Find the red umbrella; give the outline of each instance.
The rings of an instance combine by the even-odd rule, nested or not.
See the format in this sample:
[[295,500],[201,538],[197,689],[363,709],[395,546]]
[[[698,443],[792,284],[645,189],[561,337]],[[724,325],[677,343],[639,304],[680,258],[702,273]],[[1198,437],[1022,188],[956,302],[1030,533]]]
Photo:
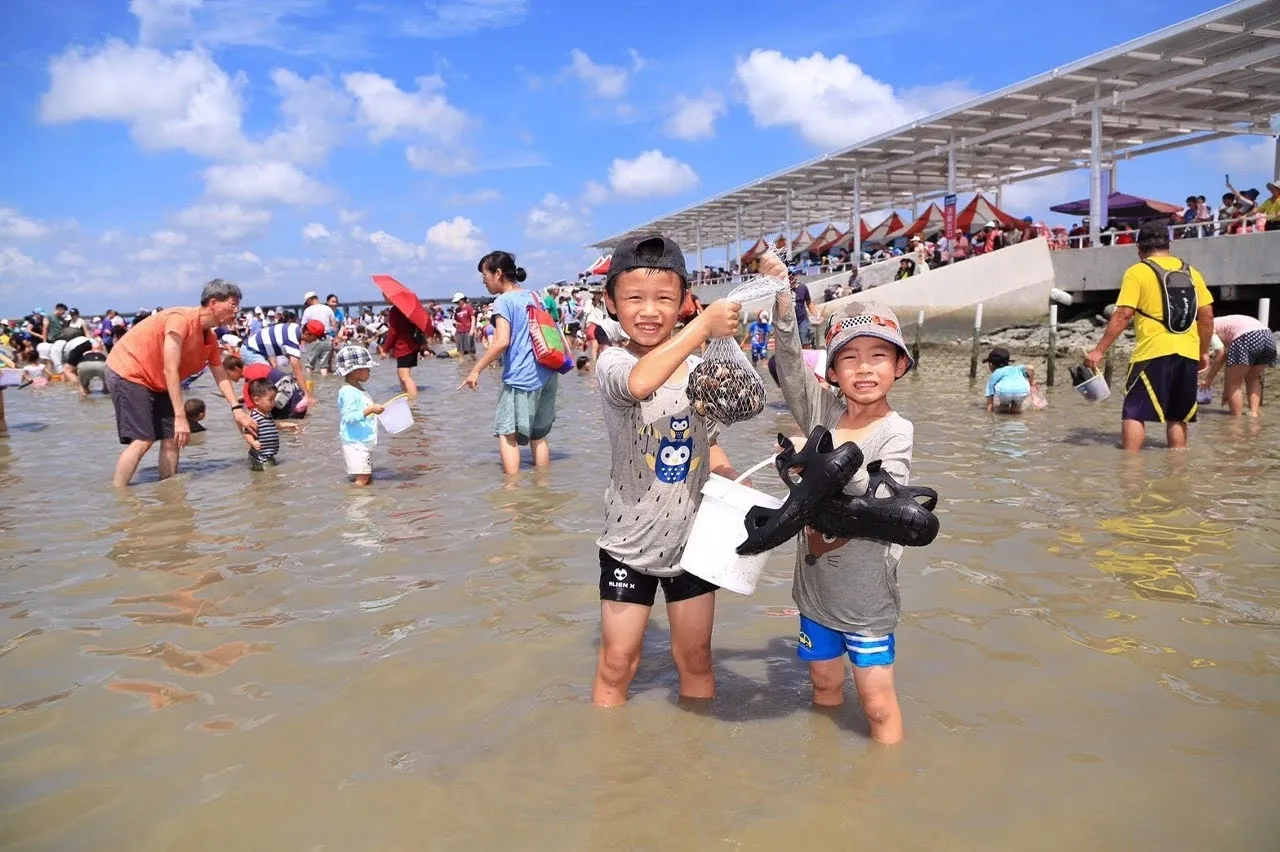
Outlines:
[[408,320],[426,334],[430,334],[432,330],[432,321],[418,296],[410,289],[388,275],[373,275],[372,279],[389,304],[405,315]]

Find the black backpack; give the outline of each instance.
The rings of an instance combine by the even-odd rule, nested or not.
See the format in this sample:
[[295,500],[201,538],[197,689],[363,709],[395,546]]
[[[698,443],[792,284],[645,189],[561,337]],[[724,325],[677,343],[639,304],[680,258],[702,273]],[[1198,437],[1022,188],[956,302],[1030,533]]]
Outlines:
[[1140,310],[1137,312],[1150,319],[1162,323],[1168,332],[1178,334],[1185,333],[1196,326],[1198,302],[1190,267],[1183,261],[1179,260],[1179,268],[1169,270],[1149,259],[1142,262],[1151,269],[1160,285],[1163,305],[1163,317],[1154,317]]

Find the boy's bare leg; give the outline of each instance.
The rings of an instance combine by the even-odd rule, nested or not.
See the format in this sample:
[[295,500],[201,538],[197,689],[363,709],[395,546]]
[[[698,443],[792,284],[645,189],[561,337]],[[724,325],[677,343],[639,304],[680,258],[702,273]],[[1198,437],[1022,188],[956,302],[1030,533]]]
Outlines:
[[1145,438],[1145,425],[1142,421],[1124,419],[1122,423],[1122,449],[1129,451],[1141,451]]
[[843,655],[830,660],[814,661],[809,662],[810,675],[813,692],[812,700],[815,705],[822,707],[838,707],[844,703],[843,685],[846,677],[845,656]]
[[530,447],[533,457],[535,467],[545,467],[549,466],[551,462],[549,446],[546,439],[536,439],[530,441]]
[[592,689],[592,703],[599,707],[616,707],[626,703],[630,684],[638,667],[651,607],[638,604],[601,601],[601,636],[597,667]]
[[667,604],[667,612],[671,630],[672,655],[680,677],[680,696],[684,698],[707,699],[714,697],[716,691],[712,664],[711,643],[715,606],[715,592],[709,592],[693,598]]
[[498,436],[500,457],[504,473],[509,476],[513,476],[519,473],[520,467],[520,448],[515,434]]
[[887,744],[895,744],[901,742],[904,736],[902,715],[894,686],[892,665],[860,668],[854,666],[854,683],[865,715],[870,725],[870,735],[873,740]]

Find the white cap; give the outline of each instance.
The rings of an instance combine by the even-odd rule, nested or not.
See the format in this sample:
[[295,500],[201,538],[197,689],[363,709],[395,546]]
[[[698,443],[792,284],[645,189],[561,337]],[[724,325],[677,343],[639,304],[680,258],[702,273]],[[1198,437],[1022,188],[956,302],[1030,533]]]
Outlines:
[[466,298],[462,292],[455,292],[452,297],[451,301],[456,304]]
[[992,220],[987,223],[985,227],[992,228],[998,228],[999,226],[996,221]]
[[304,303],[308,301],[313,298],[318,298],[318,295],[316,291],[308,291],[303,298]]

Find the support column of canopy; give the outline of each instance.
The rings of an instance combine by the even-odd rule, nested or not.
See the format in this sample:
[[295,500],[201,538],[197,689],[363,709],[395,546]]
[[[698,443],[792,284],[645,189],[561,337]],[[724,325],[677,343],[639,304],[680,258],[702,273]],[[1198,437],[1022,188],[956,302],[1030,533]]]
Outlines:
[[792,190],[787,190],[785,198],[785,211],[784,232],[786,251],[786,260],[790,262],[792,253]]
[[853,233],[852,254],[852,262],[856,267],[860,262],[862,252],[861,245],[861,228],[862,214],[861,183],[862,170],[858,169],[854,175],[854,187],[853,216],[850,227]]
[[[741,259],[742,255],[742,210],[740,206],[736,211],[735,222],[735,258]],[[738,272],[742,273],[743,271],[740,267]]]
[[1102,119],[1101,108],[1097,101],[1100,97],[1100,90],[1095,88],[1095,102],[1091,109],[1090,185],[1090,206],[1089,237],[1091,245],[1097,246],[1102,223],[1100,221],[1103,201],[1102,196],[1102,169],[1101,165],[1102,143]]
[[700,218],[695,225],[696,268],[697,270],[696,275],[701,275],[703,267],[701,225]]
[[[947,189],[948,195],[954,196],[956,193],[956,153],[953,133],[948,149],[947,176]],[[948,259],[949,264],[954,263],[954,245],[950,245],[950,241],[954,240],[956,234],[946,234],[944,228],[944,235],[949,242]]]

